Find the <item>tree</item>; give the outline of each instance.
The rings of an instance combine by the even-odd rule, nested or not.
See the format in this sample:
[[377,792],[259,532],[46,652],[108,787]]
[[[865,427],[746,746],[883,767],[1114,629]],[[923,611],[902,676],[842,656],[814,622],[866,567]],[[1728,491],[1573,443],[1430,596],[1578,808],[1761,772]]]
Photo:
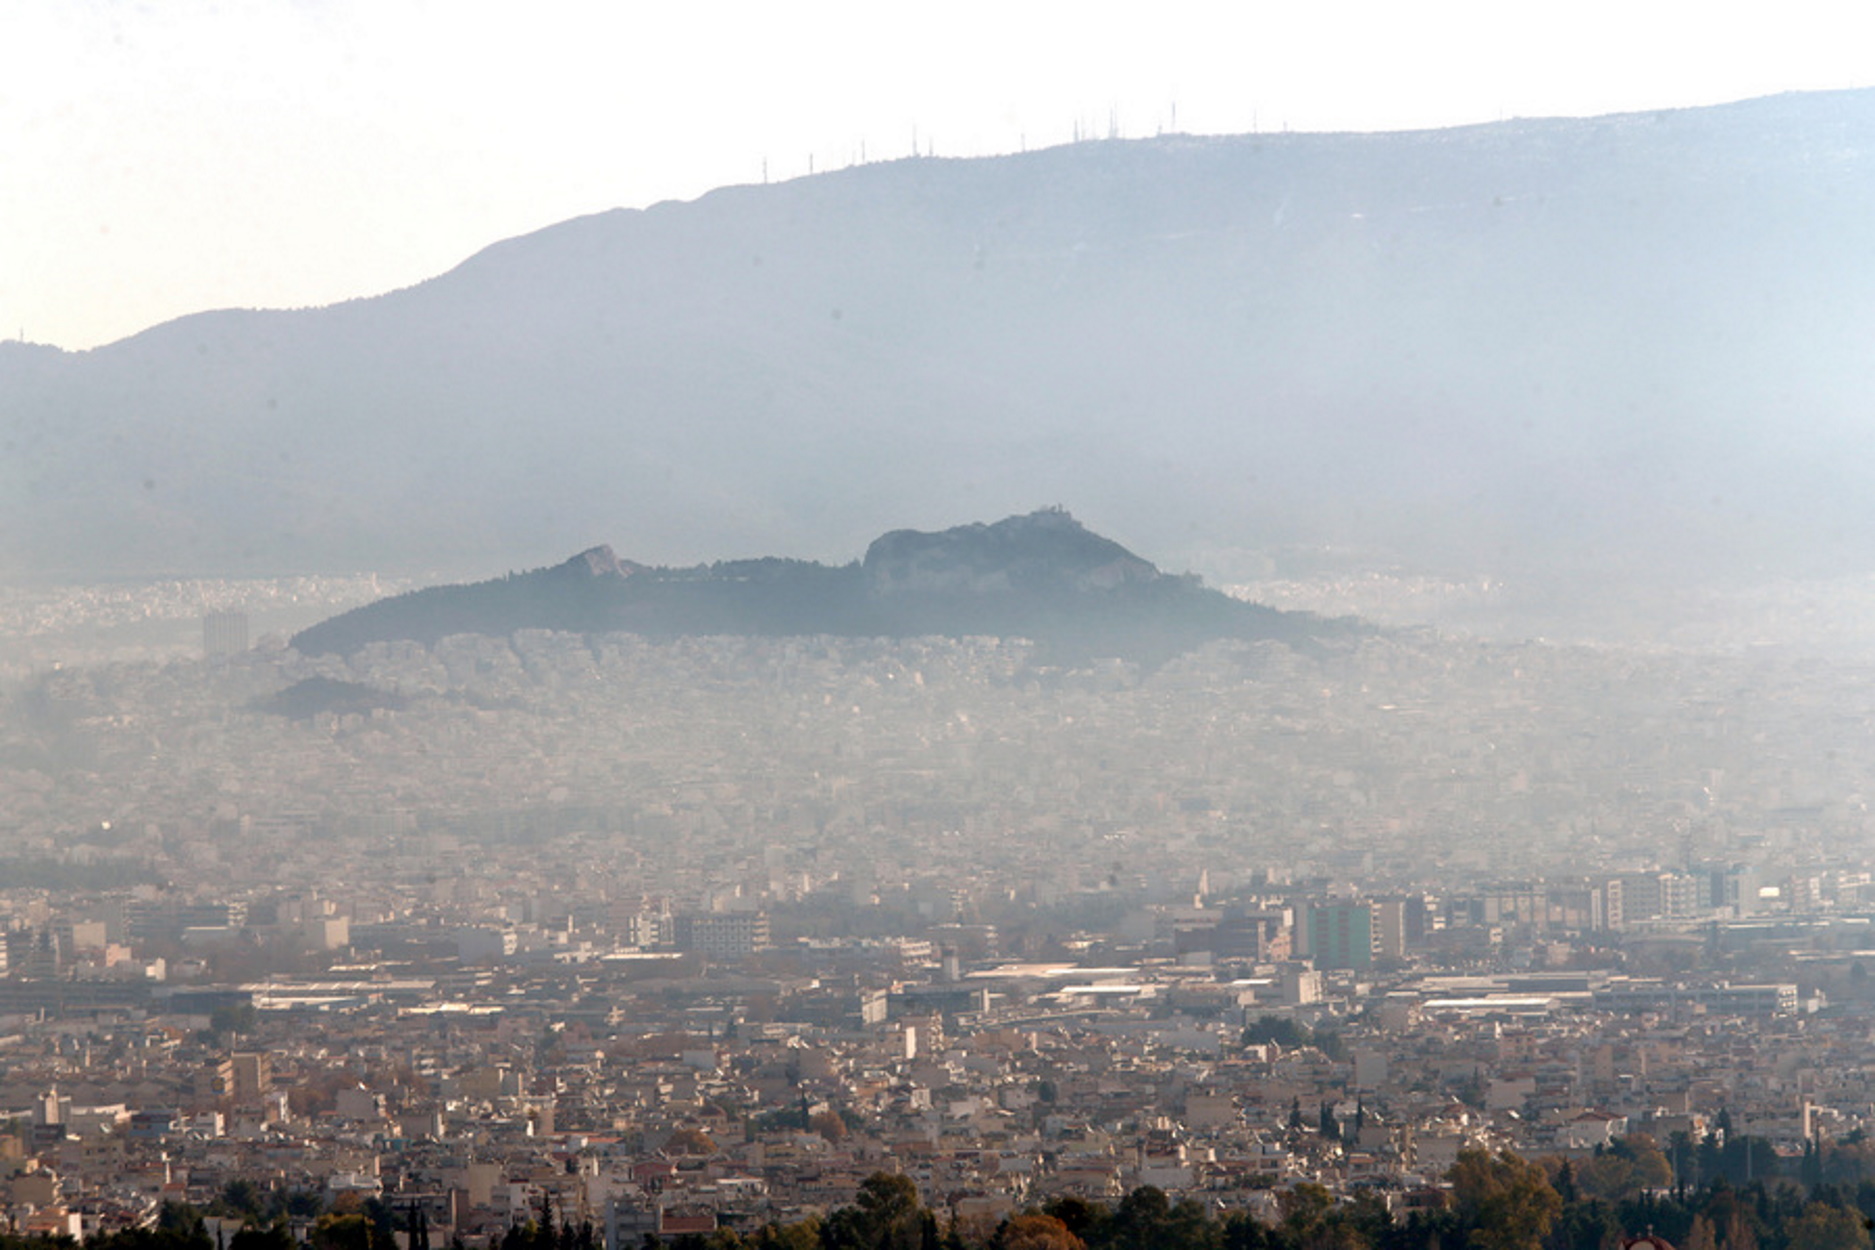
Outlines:
[[395,1245],[396,1213],[392,1205],[379,1195],[373,1195],[364,1200],[363,1213],[372,1225],[372,1245],[388,1247]]
[[1260,1219],[1244,1211],[1232,1211],[1225,1218],[1221,1232],[1222,1250],[1278,1250],[1284,1243],[1277,1233]]
[[[1371,1194],[1363,1194],[1346,1203],[1337,1203],[1332,1193],[1320,1184],[1304,1181],[1284,1193],[1279,1200],[1283,1216],[1274,1244],[1286,1250],[1366,1250],[1381,1245],[1396,1229],[1383,1201]],[[1431,1244],[1427,1239],[1416,1244],[1423,1246]]]
[[1749,1214],[1741,1207],[1734,1206],[1725,1223],[1722,1243],[1726,1250],[1758,1250],[1758,1239],[1756,1230]]
[[1334,1205],[1333,1193],[1317,1182],[1299,1182],[1281,1193],[1278,1198],[1282,1227],[1293,1234],[1301,1235],[1323,1220]]
[[1633,1165],[1635,1182],[1638,1187],[1656,1189],[1663,1188],[1671,1184],[1674,1174],[1670,1160],[1652,1136],[1644,1133],[1630,1133],[1613,1144],[1613,1152],[1619,1157],[1625,1158]]
[[1576,1170],[1571,1160],[1563,1159],[1554,1185],[1565,1204],[1574,1203],[1577,1199]]
[[755,1250],[816,1250],[820,1243],[820,1223],[816,1218],[811,1217],[786,1224],[766,1223],[754,1237]]
[[1186,1250],[1218,1250],[1219,1227],[1202,1204],[1192,1198],[1184,1198],[1173,1204],[1168,1214],[1166,1229],[1168,1239],[1166,1245]]
[[1308,1028],[1287,1017],[1264,1015],[1248,1023],[1241,1034],[1241,1043],[1246,1046],[1253,1045],[1275,1044],[1286,1049],[1294,1049],[1313,1044],[1316,1038]]
[[1575,1181],[1583,1195],[1611,1202],[1619,1202],[1633,1197],[1645,1188],[1657,1188],[1670,1179],[1670,1171],[1661,1152],[1650,1146],[1648,1158],[1638,1159],[1617,1149],[1607,1150],[1584,1161],[1576,1173]]
[[229,1242],[227,1250],[298,1250],[298,1243],[281,1218],[264,1227],[249,1225],[238,1231]]
[[1625,1230],[1614,1209],[1606,1203],[1595,1201],[1572,1201],[1566,1204],[1552,1231],[1549,1244],[1559,1250],[1602,1250],[1616,1244]]
[[221,1194],[221,1202],[229,1212],[257,1219],[261,1211],[261,1190],[251,1179],[238,1177],[228,1181],[223,1187]]
[[1324,1100],[1320,1105],[1318,1113],[1319,1134],[1328,1141],[1341,1141],[1341,1131],[1332,1100]]
[[1811,1201],[1788,1227],[1790,1250],[1870,1250],[1871,1242],[1869,1231],[1860,1214],[1837,1206]]
[[683,1127],[672,1132],[666,1140],[663,1149],[666,1154],[709,1155],[717,1153],[718,1147],[713,1138],[701,1128]]
[[1108,1217],[1107,1209],[1078,1195],[1066,1194],[1049,1201],[1042,1209],[1043,1213],[1058,1219],[1073,1236],[1085,1242],[1092,1242]]
[[310,1242],[314,1250],[375,1250],[373,1226],[368,1218],[361,1214],[330,1214],[319,1217],[312,1229]]
[[218,1036],[230,1034],[237,1035],[251,1034],[258,1027],[258,1012],[251,1003],[243,1003],[212,1008],[209,1019],[209,1031]]
[[1002,1222],[991,1241],[991,1250],[1085,1250],[1085,1244],[1069,1230],[1066,1224],[1059,1218],[1038,1212],[1025,1212],[1010,1217]]
[[1461,1219],[1478,1250],[1539,1250],[1562,1207],[1561,1200],[1541,1167],[1507,1151],[1495,1157],[1480,1149],[1461,1150],[1449,1174]]
[[[158,1228],[130,1228],[89,1240],[85,1243],[87,1250],[212,1250],[213,1244],[197,1212],[183,1204],[166,1204],[175,1207],[181,1222],[163,1224],[160,1217]],[[50,1250],[76,1245],[68,1238],[48,1238],[35,1236],[18,1238],[7,1244],[9,1250]]]
[[1111,1214],[1087,1239],[1089,1246],[1095,1250],[1210,1250],[1217,1245],[1219,1229],[1202,1205],[1190,1200],[1172,1203],[1164,1191],[1155,1186],[1139,1186],[1121,1199]]
[[284,1206],[284,1214],[305,1218],[314,1218],[322,1212],[324,1204],[321,1194],[314,1190],[295,1189],[286,1195]]
[[1169,1243],[1166,1227],[1170,1216],[1170,1202],[1163,1190],[1155,1186],[1145,1185],[1136,1188],[1124,1196],[1116,1206],[1104,1231],[1103,1244],[1110,1250],[1157,1250]]
[[860,1184],[855,1204],[835,1210],[821,1226],[821,1244],[824,1250],[924,1250],[923,1208],[915,1182],[901,1174],[875,1172]]
[[165,1201],[159,1210],[157,1227],[160,1231],[181,1233],[206,1245],[208,1238],[202,1216],[195,1208],[185,1203]]

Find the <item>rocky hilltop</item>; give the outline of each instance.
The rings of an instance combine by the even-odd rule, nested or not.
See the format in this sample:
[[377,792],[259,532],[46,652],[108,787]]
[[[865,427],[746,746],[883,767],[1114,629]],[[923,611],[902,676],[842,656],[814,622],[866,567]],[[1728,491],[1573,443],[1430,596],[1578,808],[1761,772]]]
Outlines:
[[1165,576],[1155,566],[1108,539],[1091,533],[1063,509],[1049,509],[991,524],[972,524],[934,533],[904,530],[890,532],[871,543],[862,565],[869,592],[877,596],[933,594],[1004,595],[1020,590],[1083,593],[1147,584]]
[[292,644],[305,654],[349,653],[371,643],[404,640],[430,644],[455,633],[503,635],[527,628],[589,633],[624,631],[665,638],[687,635],[1020,636],[1035,639],[1049,656],[1063,661],[1110,656],[1153,662],[1216,638],[1306,640],[1349,630],[1351,625],[1245,603],[1203,586],[1195,576],[1166,574],[1114,541],[1090,532],[1063,509],[1048,509],[990,524],[972,524],[937,532],[893,531],[872,542],[863,560],[843,566],[779,558],[728,561],[682,568],[655,567],[622,560],[607,546],[594,547],[554,566],[474,584],[433,587],[373,603],[327,620],[296,635]]

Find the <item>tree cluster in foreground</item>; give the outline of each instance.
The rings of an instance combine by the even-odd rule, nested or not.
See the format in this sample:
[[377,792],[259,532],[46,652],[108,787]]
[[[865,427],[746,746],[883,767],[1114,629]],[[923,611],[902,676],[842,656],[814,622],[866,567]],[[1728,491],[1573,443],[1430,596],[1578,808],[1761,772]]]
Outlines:
[[[1274,1192],[1274,1220],[1143,1186],[1111,1204],[1062,1196],[992,1222],[949,1218],[924,1203],[914,1181],[902,1174],[876,1173],[862,1183],[855,1202],[819,1217],[661,1239],[649,1235],[642,1250],[1616,1250],[1623,1238],[1651,1232],[1683,1250],[1875,1250],[1875,1143],[1859,1140],[1811,1145],[1794,1164],[1754,1145],[1755,1138],[1670,1143],[1668,1151],[1638,1133],[1578,1161],[1526,1160],[1508,1152],[1463,1151],[1448,1174],[1449,1190],[1428,1191],[1402,1216],[1374,1189],[1340,1201],[1323,1185],[1307,1182]],[[345,1199],[328,1210],[309,1195],[269,1194],[236,1180],[209,1210],[245,1221],[233,1237],[212,1238],[199,1210],[167,1203],[155,1226],[111,1233],[86,1242],[88,1250],[335,1250],[433,1250],[424,1212],[380,1199]],[[490,1250],[601,1250],[593,1224],[557,1223],[545,1205],[539,1217],[516,1222],[491,1241]],[[67,1237],[0,1234],[0,1250],[63,1250],[76,1244]],[[302,1244],[291,1231],[294,1218],[310,1231]],[[1692,1171],[1710,1179],[1690,1184]]]

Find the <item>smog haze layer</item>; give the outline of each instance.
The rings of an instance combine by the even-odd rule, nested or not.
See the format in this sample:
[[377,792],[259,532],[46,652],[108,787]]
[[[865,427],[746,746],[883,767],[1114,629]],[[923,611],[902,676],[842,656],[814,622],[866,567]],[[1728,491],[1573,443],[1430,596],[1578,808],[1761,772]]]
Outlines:
[[296,312],[202,313],[83,354],[8,343],[0,356],[6,437],[5,559],[14,576],[281,573],[369,569],[474,576],[546,563],[599,542],[653,564],[760,556],[844,559],[886,527],[939,528],[1058,503],[1155,558],[1229,584],[1325,566],[1503,578],[1558,608],[1678,586],[1862,573],[1875,557],[1875,522],[1864,499],[1875,186],[1875,93],[1791,95],[1714,108],[1376,135],[1259,135],[1090,142],[1005,158],[900,160],[573,221],[491,247],[439,278],[387,296]]

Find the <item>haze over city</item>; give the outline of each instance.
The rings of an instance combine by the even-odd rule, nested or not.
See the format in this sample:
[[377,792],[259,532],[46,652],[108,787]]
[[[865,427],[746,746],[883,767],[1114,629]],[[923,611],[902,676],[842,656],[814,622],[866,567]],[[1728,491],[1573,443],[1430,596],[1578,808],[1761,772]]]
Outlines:
[[1875,109],[1864,16],[1815,2],[1744,15],[1684,5],[641,6],[23,1],[0,13],[0,169],[0,349],[0,1250],[1365,1250],[1875,1250],[1875,792]]

